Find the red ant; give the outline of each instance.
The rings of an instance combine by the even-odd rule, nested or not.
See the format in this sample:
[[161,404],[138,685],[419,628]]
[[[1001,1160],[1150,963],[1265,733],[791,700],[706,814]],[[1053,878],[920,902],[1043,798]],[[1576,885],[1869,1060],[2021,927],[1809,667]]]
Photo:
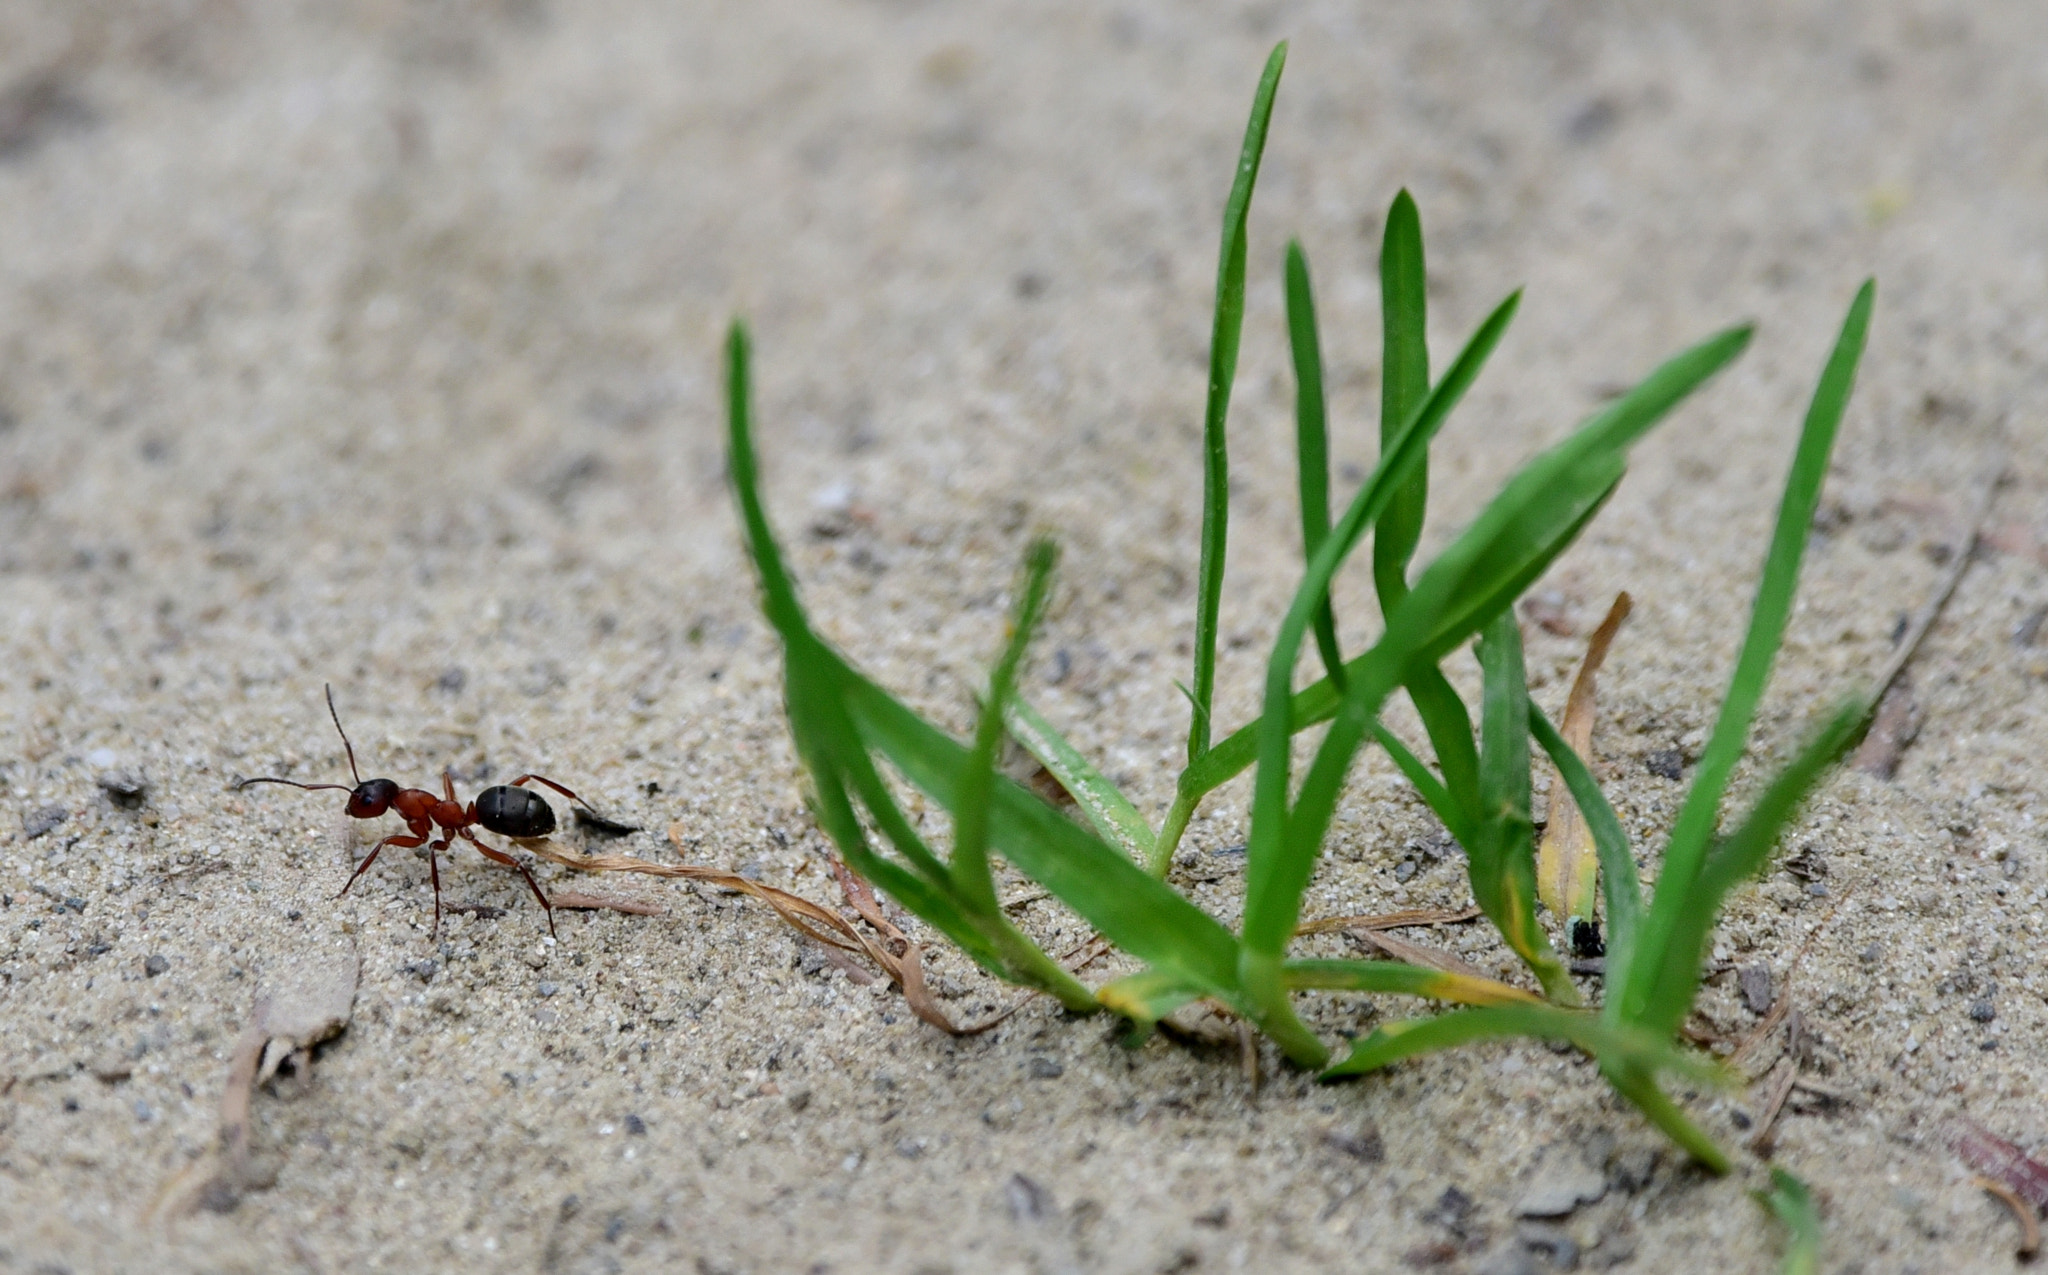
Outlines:
[[[555,934],[551,903],[521,861],[480,841],[472,830],[476,826],[517,840],[545,837],[556,829],[555,813],[545,800],[522,785],[540,783],[590,810],[589,804],[568,788],[537,774],[523,774],[508,785],[489,786],[466,808],[457,797],[451,772],[444,771],[444,798],[422,789],[401,788],[389,778],[362,780],[349,739],[341,726],[330,686],[326,687],[327,704],[348,755],[355,786],[304,783],[282,778],[259,777],[240,780],[235,789],[262,783],[284,784],[306,790],[336,790],[350,792],[344,811],[353,819],[373,819],[395,809],[410,833],[389,835],[372,847],[336,897],[346,893],[386,846],[416,848],[426,844],[435,899],[434,934],[437,938],[442,909],[437,854],[459,838],[473,845],[488,859],[517,869],[546,912],[551,936]],[[441,834],[430,842],[437,824]]]

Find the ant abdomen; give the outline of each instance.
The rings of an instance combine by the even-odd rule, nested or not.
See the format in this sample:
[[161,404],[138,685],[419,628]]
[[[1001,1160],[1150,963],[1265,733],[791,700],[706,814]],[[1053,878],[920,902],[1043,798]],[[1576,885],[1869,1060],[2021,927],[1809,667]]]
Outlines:
[[479,792],[474,804],[477,822],[490,831],[509,837],[523,839],[545,837],[556,830],[556,817],[548,802],[526,788],[499,784]]

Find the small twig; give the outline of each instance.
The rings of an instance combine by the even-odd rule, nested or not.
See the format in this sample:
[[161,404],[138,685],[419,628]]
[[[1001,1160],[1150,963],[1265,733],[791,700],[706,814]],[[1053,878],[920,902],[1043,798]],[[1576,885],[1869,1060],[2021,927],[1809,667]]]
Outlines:
[[573,892],[557,892],[550,897],[553,907],[583,910],[593,910],[606,909],[634,915],[665,915],[665,910],[657,905],[635,900],[615,899]]
[[1050,892],[1043,889],[1030,889],[1017,896],[1001,902],[1000,906],[1002,910],[1009,911],[1052,896]]
[[1235,1023],[1240,1055],[1241,1067],[1247,1083],[1250,1099],[1255,1103],[1259,1095],[1261,1082],[1257,1036],[1250,1023],[1240,1019]]
[[1823,1084],[1803,1075],[1795,1074],[1794,1089],[1826,1103],[1847,1106],[1855,1101],[1854,1095],[1848,1091]]
[[1729,1065],[1738,1069],[1745,1068],[1751,1055],[1772,1035],[1785,1020],[1791,1009],[1790,978],[1788,973],[1771,1007],[1753,1030],[1740,1040],[1727,1059]]
[[2017,1257],[2023,1261],[2031,1260],[2039,1251],[2041,1243],[2040,1229],[2032,1208],[2010,1187],[1987,1175],[1973,1175],[1972,1182],[2007,1206],[2021,1230],[2021,1240],[2015,1251]]
[[1773,1142],[1773,1128],[1797,1079],[1798,1065],[1794,1059],[1787,1057],[1781,1059],[1771,1075],[1763,1111],[1757,1122],[1757,1127],[1749,1142],[1752,1151],[1761,1157],[1769,1158]]
[[1379,931],[1399,928],[1446,925],[1471,920],[1482,914],[1477,906],[1458,910],[1430,909],[1413,909],[1381,914],[1352,915],[1322,918],[1304,923],[1296,930],[1297,936],[1342,931]]
[[1963,543],[1930,597],[1913,621],[1890,660],[1883,668],[1875,686],[1872,702],[1872,712],[1913,657],[1954,592],[1972,560],[1997,492],[2006,479],[2006,468],[2001,464],[1994,467],[1980,480],[1978,498],[1967,523],[1967,533]]
[[1412,942],[1375,929],[1353,932],[1354,939],[1398,961],[1444,972],[1498,983],[1496,978],[1452,953]]

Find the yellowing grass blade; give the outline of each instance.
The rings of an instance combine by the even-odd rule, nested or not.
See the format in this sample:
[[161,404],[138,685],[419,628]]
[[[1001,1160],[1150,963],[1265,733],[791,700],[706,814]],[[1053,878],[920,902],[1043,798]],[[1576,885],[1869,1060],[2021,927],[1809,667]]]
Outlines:
[[[1550,768],[1550,807],[1548,821],[1538,848],[1537,875],[1539,898],[1553,914],[1567,919],[1566,939],[1575,951],[1581,947],[1581,933],[1591,937],[1597,889],[1598,853],[1592,834],[1554,762]],[[1632,609],[1630,594],[1619,593],[1605,618],[1592,637],[1569,695],[1561,733],[1574,751],[1591,766],[1591,740],[1596,712],[1596,677],[1613,640]]]

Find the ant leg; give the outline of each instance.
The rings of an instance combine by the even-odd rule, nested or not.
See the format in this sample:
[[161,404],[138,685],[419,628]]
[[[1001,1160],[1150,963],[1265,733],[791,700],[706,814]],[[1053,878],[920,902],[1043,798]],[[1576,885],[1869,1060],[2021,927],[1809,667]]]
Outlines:
[[525,774],[509,782],[509,786],[524,786],[530,781],[539,783],[582,805],[593,814],[597,813],[591,805],[570,789],[543,776],[535,774]]
[[444,838],[436,840],[429,845],[430,878],[434,894],[435,910],[430,942],[437,942],[442,912],[441,888],[438,876],[438,867],[437,856],[438,852],[449,848],[449,842]]
[[459,831],[460,835],[472,844],[488,859],[512,867],[520,872],[531,890],[546,912],[551,937],[556,935],[551,902],[538,886],[530,872],[522,862],[510,855],[485,844],[466,828]]
[[376,844],[354,871],[348,881],[335,897],[345,895],[355,882],[374,862],[383,848],[387,846],[397,846],[403,848],[416,848],[427,843],[427,837],[423,834],[406,835],[397,834],[385,838]]

